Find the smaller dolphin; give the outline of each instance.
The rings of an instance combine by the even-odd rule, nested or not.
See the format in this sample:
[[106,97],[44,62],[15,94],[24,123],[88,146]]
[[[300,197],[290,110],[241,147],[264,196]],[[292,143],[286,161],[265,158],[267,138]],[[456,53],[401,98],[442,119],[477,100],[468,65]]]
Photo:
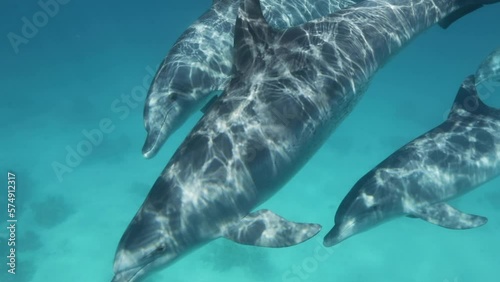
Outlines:
[[402,216],[415,217],[446,228],[455,229],[467,229],[482,226],[488,221],[485,217],[463,213],[445,202],[460,196],[497,177],[500,173],[500,110],[489,107],[480,100],[476,88],[478,78],[498,81],[500,77],[500,48],[483,62],[476,74],[468,77],[461,86],[446,121],[402,147],[361,178],[342,201],[335,216],[335,225],[324,239],[324,246],[332,246],[352,236],[372,228],[391,219]]

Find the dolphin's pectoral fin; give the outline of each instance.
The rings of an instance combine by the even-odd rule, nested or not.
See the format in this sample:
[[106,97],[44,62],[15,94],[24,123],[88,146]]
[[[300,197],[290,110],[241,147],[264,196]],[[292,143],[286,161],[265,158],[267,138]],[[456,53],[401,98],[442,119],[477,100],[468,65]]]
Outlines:
[[482,7],[484,5],[480,4],[474,4],[476,5],[472,5],[466,6],[457,10],[446,17],[437,24],[444,29],[448,28],[451,25],[456,21],[468,14]]
[[432,205],[426,206],[418,210],[411,215],[422,219],[426,221],[446,228],[453,229],[466,229],[475,228],[483,225],[487,223],[487,218],[480,216],[468,214],[464,213],[445,203],[437,203]]
[[297,223],[288,221],[272,212],[268,210],[260,210],[246,216],[240,221],[231,226],[223,236],[228,239],[241,244],[265,247],[271,247],[275,248],[292,246],[305,241],[311,238],[321,230],[321,226],[317,224]]

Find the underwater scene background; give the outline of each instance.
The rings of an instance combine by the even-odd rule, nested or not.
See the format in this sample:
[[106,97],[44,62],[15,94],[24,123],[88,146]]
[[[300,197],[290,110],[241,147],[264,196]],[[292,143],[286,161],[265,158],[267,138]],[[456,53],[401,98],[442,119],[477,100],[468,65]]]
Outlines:
[[[147,160],[140,154],[145,136],[142,113],[146,91],[159,63],[180,34],[212,4],[210,0],[159,1],[90,1],[67,0],[64,5],[20,45],[12,46],[8,33],[21,34],[25,17],[30,20],[41,8],[37,2],[3,1],[0,5],[1,64],[0,141],[0,228],[0,281],[33,282],[111,281],[114,254],[120,237],[173,153],[202,114],[198,113],[173,135],[154,159]],[[447,230],[417,219],[400,218],[352,238],[332,248],[323,247],[322,238],[333,225],[333,219],[339,203],[359,178],[401,146],[443,121],[464,78],[475,71],[484,58],[500,45],[500,5],[492,5],[472,13],[445,30],[435,27],[421,35],[388,63],[374,78],[363,99],[314,157],[284,188],[261,206],[294,221],[320,223],[324,228],[315,238],[291,248],[270,249],[239,245],[224,239],[218,239],[184,257],[176,263],[150,277],[146,281],[208,282],[215,281],[323,282],[330,281],[353,282],[361,281],[386,282],[492,282],[500,280],[500,179],[493,180],[451,203],[463,211],[488,217],[489,222],[480,228],[463,231]],[[16,173],[16,275],[8,274],[7,171]],[[54,163],[68,164],[68,154],[94,130],[99,128],[103,119],[108,121],[107,130],[86,156],[70,160],[70,169],[62,174],[54,170]],[[500,108],[500,97],[493,96],[484,103]],[[134,93],[141,101],[127,100]]]

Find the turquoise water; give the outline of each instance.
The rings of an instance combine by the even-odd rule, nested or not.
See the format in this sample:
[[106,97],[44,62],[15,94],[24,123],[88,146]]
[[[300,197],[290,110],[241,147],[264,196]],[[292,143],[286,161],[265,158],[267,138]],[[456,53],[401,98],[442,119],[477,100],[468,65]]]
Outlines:
[[[141,149],[145,136],[142,118],[143,104],[123,102],[122,96],[141,89],[144,80],[149,81],[157,65],[180,34],[212,3],[208,0],[162,1],[73,1],[61,6],[59,12],[15,50],[7,38],[10,32],[21,33],[23,16],[30,18],[41,9],[35,1],[29,3],[12,1],[0,4],[1,63],[0,142],[1,177],[0,182],[1,254],[0,281],[33,282],[58,281],[111,281],[115,248],[123,232],[171,155],[201,115],[197,114],[167,142],[163,150],[152,160],[143,159]],[[446,30],[433,28],[419,37],[393,59],[377,74],[364,98],[313,159],[276,195],[262,205],[290,220],[321,223],[324,229],[317,237],[298,246],[282,249],[267,249],[244,246],[220,239],[188,255],[172,266],[152,276],[147,281],[246,281],[295,282],[303,281],[446,282],[495,282],[500,278],[500,203],[499,178],[454,201],[453,205],[464,211],[489,217],[488,224],[478,229],[463,231],[447,230],[416,219],[401,218],[354,237],[333,248],[322,248],[322,238],[333,225],[333,217],[340,201],[359,178],[400,146],[442,122],[463,79],[474,72],[485,56],[500,45],[500,4],[476,11]],[[15,172],[17,184],[16,217],[16,275],[7,273],[7,171]],[[72,170],[58,176],[53,169],[54,162],[64,163],[67,154],[86,138],[84,133],[99,128],[102,119],[109,119],[109,133],[80,160],[72,160],[75,164]]]

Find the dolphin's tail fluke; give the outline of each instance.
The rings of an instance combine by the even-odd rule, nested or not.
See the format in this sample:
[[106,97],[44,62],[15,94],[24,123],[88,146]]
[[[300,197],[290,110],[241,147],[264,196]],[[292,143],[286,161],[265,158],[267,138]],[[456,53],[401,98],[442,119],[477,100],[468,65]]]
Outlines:
[[[463,17],[471,13],[485,5],[490,4],[496,3],[500,2],[500,0],[477,0],[472,3],[469,3],[465,5],[461,8],[457,10],[453,13],[449,15],[438,23],[441,27],[445,29]],[[473,2],[469,0],[468,0],[466,1],[469,2]]]

